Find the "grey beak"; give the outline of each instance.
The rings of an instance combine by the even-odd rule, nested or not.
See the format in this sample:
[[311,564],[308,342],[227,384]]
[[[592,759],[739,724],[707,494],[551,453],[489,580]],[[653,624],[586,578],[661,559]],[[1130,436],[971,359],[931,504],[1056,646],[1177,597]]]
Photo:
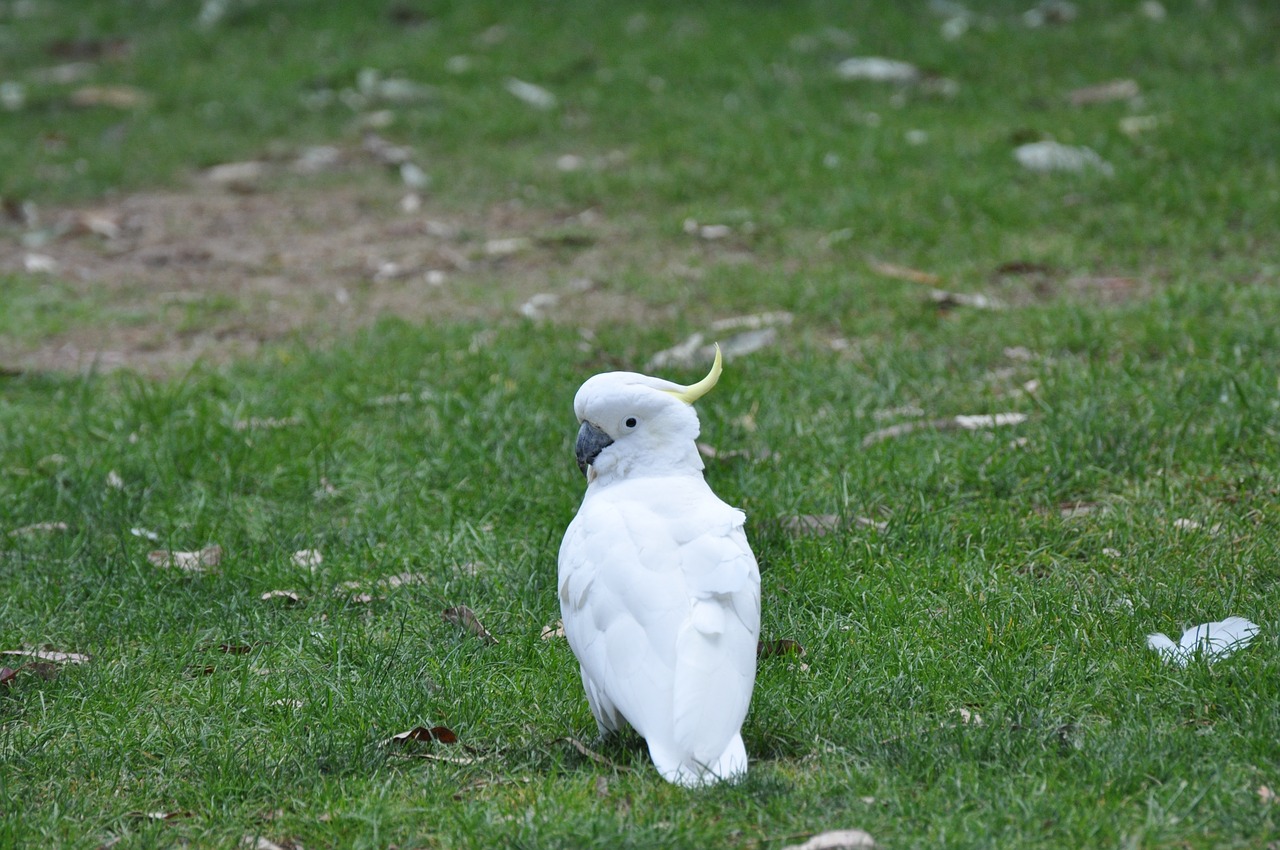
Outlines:
[[586,476],[588,467],[595,461],[600,452],[614,442],[612,438],[600,428],[589,422],[583,422],[577,436],[575,450],[578,465],[584,476]]

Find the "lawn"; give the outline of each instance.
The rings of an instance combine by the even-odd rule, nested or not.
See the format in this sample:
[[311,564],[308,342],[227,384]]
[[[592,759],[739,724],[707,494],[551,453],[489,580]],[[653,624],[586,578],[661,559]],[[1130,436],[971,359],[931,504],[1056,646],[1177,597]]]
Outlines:
[[[362,2],[89,3],[12,0],[0,12],[0,650],[46,651],[0,662],[0,847],[565,848],[788,848],[826,830],[862,828],[884,847],[1276,847],[1280,834],[1280,426],[1280,11],[1264,2],[898,4]],[[690,792],[662,782],[637,738],[598,742],[568,643],[556,636],[555,554],[585,486],[573,460],[573,392],[592,373],[621,367],[693,382],[710,364],[704,349],[654,360],[699,333],[728,352],[721,384],[698,404],[710,485],[745,513],[763,577],[763,639],[794,650],[764,655],[744,732],[752,770],[743,783]],[[1145,638],[1233,615],[1258,623],[1259,636],[1229,657],[1167,664]],[[1015,157],[1018,146],[1047,140],[1096,155],[1079,170],[1033,171]],[[901,81],[842,78],[842,61],[882,56],[914,66]],[[219,182],[211,167],[256,162],[248,184]],[[390,740],[415,726],[448,728],[429,741]],[[324,147],[338,166],[297,165]]]

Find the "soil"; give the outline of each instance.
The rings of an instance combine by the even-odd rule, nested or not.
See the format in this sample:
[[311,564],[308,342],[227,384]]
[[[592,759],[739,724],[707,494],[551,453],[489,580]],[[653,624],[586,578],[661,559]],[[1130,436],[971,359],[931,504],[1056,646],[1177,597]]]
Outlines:
[[[438,208],[378,174],[354,172],[311,182],[267,180],[251,184],[216,185],[198,178],[186,189],[138,193],[90,206],[38,210],[38,220],[9,204],[9,225],[0,230],[0,273],[43,274],[55,290],[92,306],[91,321],[74,321],[48,338],[0,339],[0,367],[7,371],[131,368],[144,374],[172,374],[199,359],[217,362],[252,353],[269,342],[299,336],[318,345],[391,314],[409,321],[553,319],[591,326],[611,317],[654,318],[657,311],[601,282],[619,266],[633,261],[623,227],[590,210],[550,212],[512,202],[469,213]],[[648,258],[656,273],[667,263],[680,275],[680,258]]]

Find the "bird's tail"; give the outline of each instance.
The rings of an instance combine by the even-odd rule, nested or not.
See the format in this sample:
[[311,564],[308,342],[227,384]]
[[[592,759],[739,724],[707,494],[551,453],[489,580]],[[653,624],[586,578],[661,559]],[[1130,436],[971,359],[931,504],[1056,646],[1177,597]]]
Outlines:
[[703,764],[687,754],[680,754],[658,747],[650,746],[651,758],[663,778],[674,784],[689,788],[711,785],[721,781],[740,778],[746,775],[748,767],[748,759],[741,733],[734,735],[721,755],[711,763]]

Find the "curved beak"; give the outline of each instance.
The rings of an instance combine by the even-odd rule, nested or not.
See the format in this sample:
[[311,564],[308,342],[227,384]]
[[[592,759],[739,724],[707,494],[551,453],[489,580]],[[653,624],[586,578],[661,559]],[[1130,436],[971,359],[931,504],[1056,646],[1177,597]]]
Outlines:
[[575,447],[575,453],[578,465],[584,476],[588,476],[588,467],[593,464],[600,452],[614,442],[612,438],[600,428],[589,422],[583,422],[577,436]]

